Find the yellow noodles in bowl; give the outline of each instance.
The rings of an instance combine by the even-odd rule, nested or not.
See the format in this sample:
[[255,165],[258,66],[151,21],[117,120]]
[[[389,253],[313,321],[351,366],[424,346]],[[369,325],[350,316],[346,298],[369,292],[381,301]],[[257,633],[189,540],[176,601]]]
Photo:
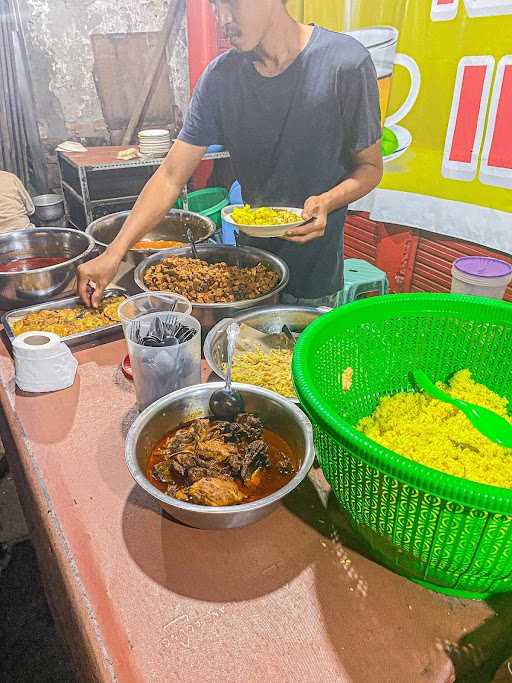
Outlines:
[[[512,449],[502,447],[486,438],[475,429],[463,413],[456,408],[422,393],[401,393],[393,396],[383,397],[372,415],[362,419],[356,427],[370,438],[388,449],[417,462],[444,472],[473,481],[505,488],[512,488]],[[456,398],[466,400],[494,411],[512,423],[512,419],[507,413],[508,401],[481,384],[474,381],[469,370],[463,370],[456,373],[446,386],[438,382],[441,388]]]
[[235,354],[232,375],[234,381],[258,386],[268,389],[288,398],[295,398],[295,393],[293,385],[291,372],[292,350],[288,349],[273,349],[268,353],[258,350]]

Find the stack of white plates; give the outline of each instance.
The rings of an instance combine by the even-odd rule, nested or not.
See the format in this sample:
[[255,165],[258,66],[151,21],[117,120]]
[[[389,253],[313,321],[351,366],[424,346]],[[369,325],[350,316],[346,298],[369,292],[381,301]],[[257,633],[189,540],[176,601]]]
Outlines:
[[145,156],[162,157],[166,155],[171,146],[171,136],[168,130],[157,130],[143,130],[138,133],[140,153]]

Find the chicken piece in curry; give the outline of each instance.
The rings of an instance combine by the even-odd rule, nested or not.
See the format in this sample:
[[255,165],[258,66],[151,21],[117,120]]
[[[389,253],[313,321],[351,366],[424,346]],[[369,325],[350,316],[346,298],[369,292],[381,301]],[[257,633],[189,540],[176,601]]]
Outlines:
[[289,446],[280,436],[264,427],[260,418],[253,414],[240,414],[234,422],[219,421],[209,418],[195,420],[165,436],[153,450],[148,460],[146,474],[148,480],[162,491],[182,501],[209,506],[227,506],[250,502],[264,497],[280,489],[294,476],[298,469],[298,462]]

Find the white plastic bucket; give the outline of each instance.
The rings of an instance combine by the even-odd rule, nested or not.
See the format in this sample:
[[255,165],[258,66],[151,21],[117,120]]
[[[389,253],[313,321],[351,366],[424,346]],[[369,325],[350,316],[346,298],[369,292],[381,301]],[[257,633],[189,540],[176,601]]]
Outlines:
[[463,294],[477,296],[482,296],[495,299],[503,299],[508,285],[512,279],[512,265],[500,259],[488,257],[463,257],[456,260],[452,266],[452,283],[451,292],[455,294]]

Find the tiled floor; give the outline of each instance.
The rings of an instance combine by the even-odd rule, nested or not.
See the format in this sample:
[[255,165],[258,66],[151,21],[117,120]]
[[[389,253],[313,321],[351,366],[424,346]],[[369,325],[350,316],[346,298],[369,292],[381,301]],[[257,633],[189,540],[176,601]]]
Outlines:
[[42,587],[34,550],[29,540],[9,546],[2,546],[0,552],[0,572],[0,615],[0,680],[6,683],[73,683],[77,681],[62,644],[57,634]]
[[8,474],[0,479],[0,682],[5,683],[73,683],[77,681],[63,645],[57,633],[47,604],[33,547],[27,536],[27,530],[12,477]]
[[11,543],[20,541],[28,537],[28,531],[19,502],[12,475],[8,474],[0,479],[0,543]]

